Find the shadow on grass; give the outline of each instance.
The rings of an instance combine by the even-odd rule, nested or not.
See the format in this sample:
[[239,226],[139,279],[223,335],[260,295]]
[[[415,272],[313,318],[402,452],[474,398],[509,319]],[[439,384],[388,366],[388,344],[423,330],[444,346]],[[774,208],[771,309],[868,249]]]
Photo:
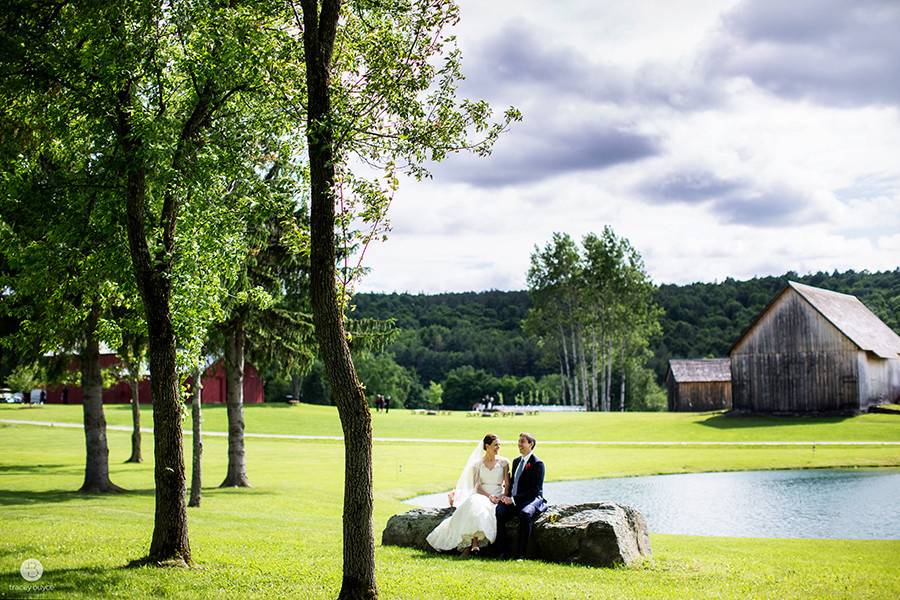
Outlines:
[[737,415],[733,416],[725,414],[715,413],[717,414],[697,423],[718,429],[744,429],[760,427],[807,425],[836,424],[853,417],[849,416],[830,416],[824,417],[808,416],[769,416],[757,415],[753,416]]
[[[48,597],[57,598],[76,593],[88,593],[95,597],[107,597],[121,592],[125,582],[133,571],[124,565],[112,568],[93,567],[62,569],[53,569],[44,564],[45,571],[43,577],[34,583],[26,582],[18,572],[0,574],[0,595],[13,591],[12,597]],[[154,596],[155,589],[147,589],[148,596]],[[164,590],[160,589],[160,596],[166,595]]]
[[17,464],[15,465],[0,465],[0,473],[25,473],[46,472],[47,470],[56,469],[70,470],[74,469],[73,465],[55,464],[31,464],[23,465]]
[[22,490],[16,491],[0,490],[0,506],[23,506],[60,503],[78,500],[113,498],[125,496],[151,496],[155,495],[155,490],[151,489],[129,490],[105,494],[93,494],[83,493],[76,490],[54,490],[34,491]]
[[[33,546],[17,545],[13,545],[4,543],[4,545],[0,547],[0,559],[5,559],[8,557],[18,558],[20,560],[24,560],[29,557],[33,550]],[[4,597],[2,595],[4,588],[0,587],[0,597]]]
[[[120,492],[98,493],[84,493],[77,490],[44,490],[40,491],[18,490],[14,491],[0,490],[0,506],[25,506],[62,503],[81,500],[95,500],[114,499],[124,497],[152,497],[156,494],[154,488],[147,489],[126,489]],[[276,495],[276,492],[268,488],[220,488],[215,486],[207,487],[202,488],[203,497],[209,498],[224,494],[237,494],[260,497]]]
[[[466,561],[483,559],[494,561],[507,561],[516,559],[505,558],[501,558],[497,549],[489,545],[478,552],[464,557],[460,552],[453,551],[443,552],[437,552],[413,548],[402,548],[410,551],[408,558],[414,561],[429,562],[440,562],[449,560],[458,561]],[[391,548],[400,548],[402,547],[389,547]]]

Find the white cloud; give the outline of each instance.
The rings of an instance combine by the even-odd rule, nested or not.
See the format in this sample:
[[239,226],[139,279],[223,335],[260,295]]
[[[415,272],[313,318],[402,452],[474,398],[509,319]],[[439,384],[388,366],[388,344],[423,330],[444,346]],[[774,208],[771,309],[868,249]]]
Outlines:
[[[738,2],[570,2],[558,4],[498,0],[463,3],[459,33],[468,71],[475,73],[470,87],[489,96],[499,109],[510,103],[522,107],[526,121],[498,145],[494,155],[486,159],[459,158],[436,168],[434,180],[404,183],[393,204],[391,239],[368,250],[367,263],[374,270],[362,283],[362,290],[436,291],[523,288],[530,253],[535,244],[544,244],[555,230],[579,236],[608,224],[639,248],[655,281],[680,283],[781,273],[841,269],[894,269],[900,262],[900,115],[888,92],[900,85],[897,69],[882,71],[883,82],[853,90],[826,85],[812,75],[793,91],[771,82],[777,71],[734,67],[765,41],[771,67],[796,44],[827,59],[833,40],[854,40],[848,47],[859,56],[879,57],[892,42],[884,38],[877,4],[833,5],[849,14],[828,15],[805,24],[792,11]],[[711,70],[710,58],[728,57],[729,64]],[[868,22],[872,22],[872,44],[862,44]],[[633,144],[623,146],[610,132]]]

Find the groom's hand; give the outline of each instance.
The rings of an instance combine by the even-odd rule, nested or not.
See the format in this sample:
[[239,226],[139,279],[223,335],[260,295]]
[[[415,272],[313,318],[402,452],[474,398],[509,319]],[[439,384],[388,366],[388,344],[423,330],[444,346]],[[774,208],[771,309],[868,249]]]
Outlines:
[[506,496],[501,496],[500,501],[504,504],[509,505],[513,504],[513,500],[510,497]]

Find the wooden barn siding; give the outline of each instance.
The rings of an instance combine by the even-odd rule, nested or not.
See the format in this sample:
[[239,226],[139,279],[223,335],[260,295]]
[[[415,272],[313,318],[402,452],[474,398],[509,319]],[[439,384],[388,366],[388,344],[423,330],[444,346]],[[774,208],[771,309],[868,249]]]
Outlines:
[[726,381],[716,382],[688,382],[676,384],[672,410],[685,412],[694,411],[704,411],[730,409],[732,404],[731,391],[731,383]]
[[873,405],[889,402],[900,402],[900,359],[884,359],[870,353],[860,351],[858,354],[860,379],[860,408],[864,410]]
[[670,370],[667,374],[666,381],[668,410],[672,412],[677,410],[677,385],[675,382]]
[[806,412],[854,410],[859,408],[859,372],[857,347],[795,292],[788,289],[775,303],[732,352],[732,383],[733,405],[736,410],[775,412]]

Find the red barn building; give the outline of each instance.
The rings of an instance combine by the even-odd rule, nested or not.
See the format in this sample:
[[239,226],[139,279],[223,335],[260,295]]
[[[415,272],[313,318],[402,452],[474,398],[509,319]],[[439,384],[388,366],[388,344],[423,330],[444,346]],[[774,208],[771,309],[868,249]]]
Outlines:
[[[202,404],[224,404],[226,400],[226,379],[222,358],[206,369],[203,377]],[[243,387],[245,404],[256,404],[264,402],[264,394],[263,383],[255,367],[245,362]],[[111,387],[103,389],[102,398],[104,404],[128,404],[131,400],[131,388],[128,382],[121,381]],[[46,404],[63,404],[64,386],[55,386],[47,389]],[[139,402],[144,403],[152,403],[150,380],[146,377],[139,382]],[[83,399],[81,387],[68,386],[67,404],[81,404]],[[104,354],[100,356],[101,370],[119,364],[119,358],[114,354]],[[72,370],[78,370],[77,361],[73,363]]]

